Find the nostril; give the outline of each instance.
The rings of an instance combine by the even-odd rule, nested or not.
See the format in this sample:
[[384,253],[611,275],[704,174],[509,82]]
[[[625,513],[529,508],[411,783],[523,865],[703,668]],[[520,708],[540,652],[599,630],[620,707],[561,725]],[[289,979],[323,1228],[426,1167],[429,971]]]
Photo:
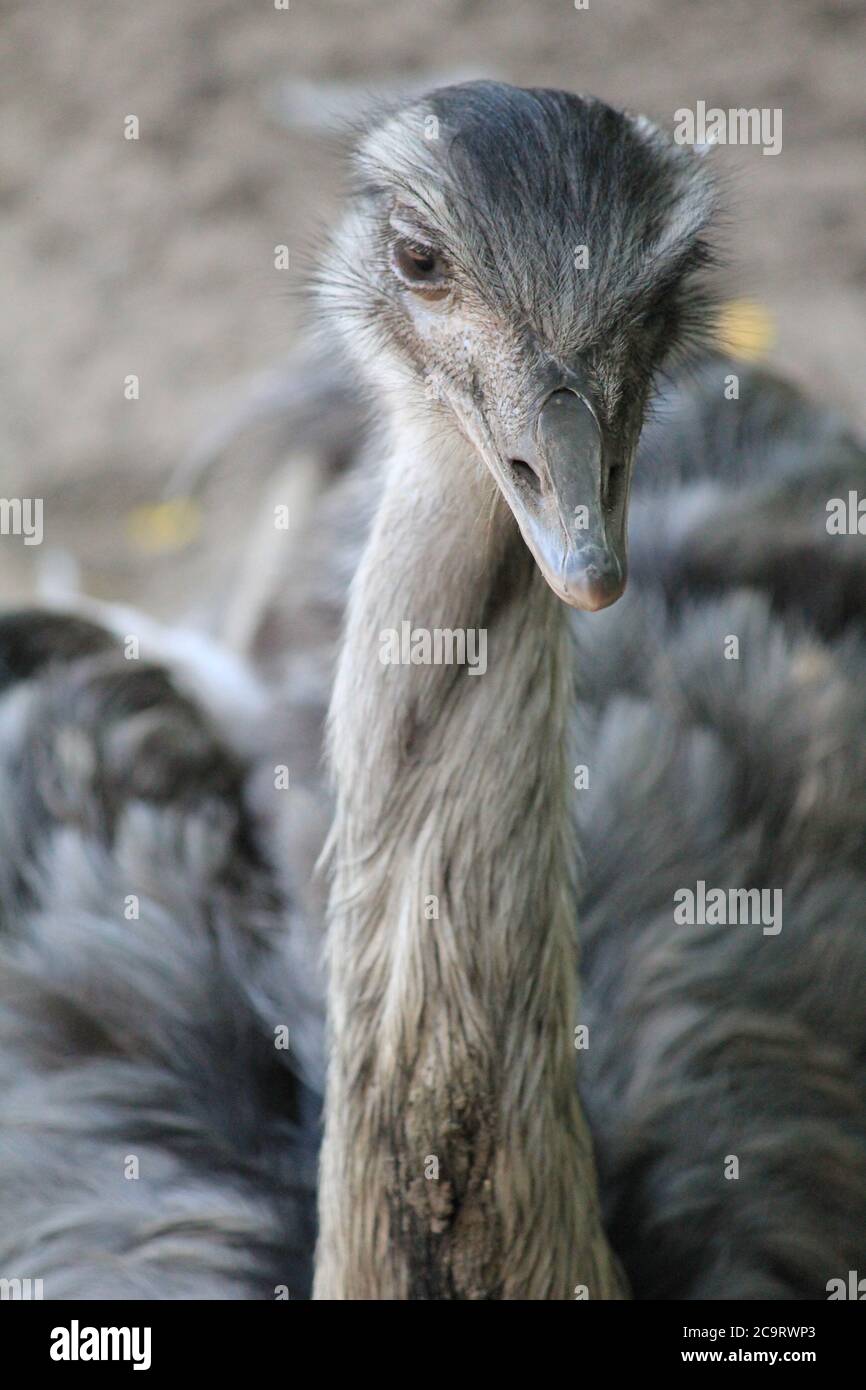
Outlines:
[[607,508],[612,508],[617,504],[625,476],[625,469],[620,461],[615,461],[608,467],[604,489],[604,502]]
[[523,483],[537,493],[540,489],[540,478],[534,467],[522,459],[513,458],[508,460],[513,475],[517,481]]

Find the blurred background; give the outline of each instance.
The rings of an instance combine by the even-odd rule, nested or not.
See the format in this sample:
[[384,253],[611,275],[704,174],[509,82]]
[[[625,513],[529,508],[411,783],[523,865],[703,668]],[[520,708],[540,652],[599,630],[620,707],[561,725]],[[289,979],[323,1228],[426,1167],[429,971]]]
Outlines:
[[[864,298],[866,294],[866,146],[863,136],[866,11],[859,0],[593,0],[581,11],[569,0],[290,0],[288,9],[260,0],[0,0],[0,199],[3,302],[0,318],[0,439],[4,496],[43,497],[45,544],[26,548],[19,537],[0,538],[0,591],[4,605],[26,599],[41,585],[79,581],[90,594],[135,602],[159,615],[176,611],[224,580],[241,539],[261,447],[253,426],[239,432],[228,455],[235,483],[231,504],[206,513],[184,500],[165,505],[166,488],[253,390],[268,395],[271,370],[296,348],[302,312],[302,269],[338,207],[342,142],[334,127],[379,92],[480,76],[587,92],[646,113],[671,131],[678,106],[779,107],[783,113],[783,148],[775,158],[754,147],[721,147],[715,155],[729,189],[727,288],[732,299],[746,301],[743,351],[763,357],[864,426]],[[289,247],[289,270],[274,268],[276,245]],[[141,398],[125,400],[124,379],[135,374]],[[123,138],[128,115],[138,116],[140,139]]]

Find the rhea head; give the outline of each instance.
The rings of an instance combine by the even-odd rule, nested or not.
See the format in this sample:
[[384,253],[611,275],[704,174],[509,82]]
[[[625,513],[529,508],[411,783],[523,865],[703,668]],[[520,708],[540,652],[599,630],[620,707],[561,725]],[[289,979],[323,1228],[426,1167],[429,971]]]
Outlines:
[[621,596],[626,580],[627,507],[636,445],[655,374],[705,324],[710,301],[702,272],[711,258],[704,234],[716,199],[704,160],[690,149],[676,146],[647,120],[565,92],[480,82],[448,87],[383,114],[365,132],[356,150],[354,195],[320,274],[320,287],[367,379],[417,412],[435,411],[471,443],[495,481],[549,586],[567,603],[585,610],[604,608]]

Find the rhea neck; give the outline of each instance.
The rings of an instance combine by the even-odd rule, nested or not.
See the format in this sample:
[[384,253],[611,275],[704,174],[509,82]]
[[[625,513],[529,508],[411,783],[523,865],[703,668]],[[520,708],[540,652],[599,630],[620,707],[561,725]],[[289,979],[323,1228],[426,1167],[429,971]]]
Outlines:
[[[446,439],[420,422],[395,419],[382,470],[380,504],[352,588],[332,703],[330,752],[338,802],[332,838],[334,874],[329,935],[331,1055],[322,1164],[316,1296],[328,1298],[549,1298],[614,1296],[616,1278],[600,1228],[591,1148],[577,1099],[574,1074],[577,962],[567,720],[572,674],[566,611],[544,583],[479,457],[455,432]],[[390,638],[406,622],[435,641],[435,630],[486,632],[486,664],[398,664]]]

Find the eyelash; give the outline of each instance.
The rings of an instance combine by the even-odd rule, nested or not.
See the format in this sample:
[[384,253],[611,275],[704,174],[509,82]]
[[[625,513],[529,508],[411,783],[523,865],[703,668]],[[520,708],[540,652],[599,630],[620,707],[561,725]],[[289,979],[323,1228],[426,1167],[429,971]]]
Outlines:
[[436,252],[431,248],[417,242],[406,241],[403,245],[406,250],[414,257],[415,255],[420,260],[428,260],[432,263],[430,267],[431,272],[435,268],[436,258],[437,260]]

